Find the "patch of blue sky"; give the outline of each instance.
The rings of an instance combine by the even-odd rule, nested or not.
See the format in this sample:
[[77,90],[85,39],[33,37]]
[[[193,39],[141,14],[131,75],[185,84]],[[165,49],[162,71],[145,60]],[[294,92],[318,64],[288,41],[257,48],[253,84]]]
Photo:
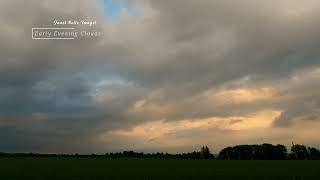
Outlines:
[[101,7],[106,18],[110,19],[114,21],[119,20],[121,14],[123,10],[127,11],[130,14],[134,15],[138,15],[139,11],[138,10],[138,6],[137,4],[133,2],[131,3],[127,3],[123,1],[119,0],[97,0],[99,6]]

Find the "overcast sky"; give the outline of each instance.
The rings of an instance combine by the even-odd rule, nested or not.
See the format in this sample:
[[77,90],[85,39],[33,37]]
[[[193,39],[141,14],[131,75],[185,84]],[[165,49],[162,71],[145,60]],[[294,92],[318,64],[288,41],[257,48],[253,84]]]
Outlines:
[[[88,153],[100,153],[112,151],[132,150],[150,152],[159,151],[175,153],[198,150],[202,145],[206,145],[217,154],[221,148],[238,144],[252,144],[269,143],[290,145],[292,141],[303,144],[320,148],[320,8],[320,1],[316,0],[182,0],[134,0],[130,1],[94,0],[30,0],[26,1],[12,0],[0,0],[0,152]],[[102,36],[98,38],[70,40],[31,40],[31,27],[52,27],[53,20],[92,20],[98,23],[91,29],[102,31]]]

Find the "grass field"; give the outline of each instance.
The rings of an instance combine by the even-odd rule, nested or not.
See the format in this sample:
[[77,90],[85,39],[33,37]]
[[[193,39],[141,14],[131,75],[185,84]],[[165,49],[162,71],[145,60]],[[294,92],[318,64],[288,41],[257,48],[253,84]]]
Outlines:
[[116,159],[94,158],[27,158],[16,157],[12,158],[0,158],[0,179],[11,180],[77,180],[124,179],[161,179],[165,180],[170,179],[235,179],[240,180],[245,179],[296,180],[312,179],[316,180],[320,180],[320,161],[229,161],[207,160],[181,160],[143,159]]

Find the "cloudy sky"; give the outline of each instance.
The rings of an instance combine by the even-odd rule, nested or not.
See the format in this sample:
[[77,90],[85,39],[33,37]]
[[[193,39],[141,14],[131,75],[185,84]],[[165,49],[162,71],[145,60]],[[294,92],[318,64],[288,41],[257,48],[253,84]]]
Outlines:
[[[125,1],[99,0],[31,0],[27,1],[11,0],[0,0],[0,152],[90,153],[100,153],[112,151],[132,150],[149,152],[160,151],[175,153],[197,150],[203,145],[208,145],[215,154],[224,147],[239,144],[281,143],[289,146],[291,141],[320,148],[320,2],[316,0],[270,0],[266,1],[250,0],[140,0]],[[98,38],[69,40],[31,40],[31,29],[35,27],[52,27],[53,20],[92,20],[98,23],[92,28],[102,32],[102,36]],[[67,24],[58,27],[69,27]]]

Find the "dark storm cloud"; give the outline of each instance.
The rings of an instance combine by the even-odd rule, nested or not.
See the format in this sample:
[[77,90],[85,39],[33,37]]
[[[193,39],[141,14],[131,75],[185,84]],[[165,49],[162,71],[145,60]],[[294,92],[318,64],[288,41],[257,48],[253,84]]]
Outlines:
[[[170,121],[194,118],[241,116],[265,109],[284,111],[275,121],[275,126],[287,126],[295,119],[319,121],[319,94],[315,93],[320,87],[314,84],[319,80],[319,73],[307,76],[301,70],[316,71],[320,66],[318,47],[320,43],[319,3],[315,1],[265,1],[241,0],[215,1],[209,0],[195,1],[191,0],[179,1],[145,0],[133,2],[139,6],[139,15],[123,15],[119,22],[113,23],[104,19],[102,9],[98,7],[95,1],[55,1],[48,0],[23,2],[13,1],[1,1],[0,6],[0,92],[0,120],[1,134],[11,138],[11,143],[4,139],[0,139],[2,149],[8,151],[24,150],[37,151],[74,151],[81,146],[84,151],[89,151],[82,142],[90,143],[92,148],[101,146],[94,143],[96,136],[105,131],[128,128],[140,123],[164,119]],[[66,41],[40,41],[30,40],[31,27],[51,27],[54,19],[86,19],[99,21],[95,28],[103,30],[103,38],[92,40]],[[229,103],[222,103],[219,101],[229,100],[215,97],[209,101],[209,96],[224,91],[241,88],[262,88],[273,87],[280,89],[270,98],[255,102]],[[295,75],[309,83],[295,83],[290,80]],[[296,98],[281,98],[289,95]]]

